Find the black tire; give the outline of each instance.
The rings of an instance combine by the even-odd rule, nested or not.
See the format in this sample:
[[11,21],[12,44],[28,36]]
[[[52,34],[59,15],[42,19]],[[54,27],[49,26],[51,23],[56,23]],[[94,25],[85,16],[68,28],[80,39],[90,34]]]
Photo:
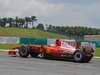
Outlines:
[[76,51],[73,56],[74,61],[77,62],[82,62],[84,57],[84,55],[82,51]]
[[93,55],[89,56],[85,56],[83,60],[83,62],[87,63],[90,62],[93,56]]
[[25,58],[27,58],[29,55],[29,48],[26,46],[21,46],[19,49],[19,56]]

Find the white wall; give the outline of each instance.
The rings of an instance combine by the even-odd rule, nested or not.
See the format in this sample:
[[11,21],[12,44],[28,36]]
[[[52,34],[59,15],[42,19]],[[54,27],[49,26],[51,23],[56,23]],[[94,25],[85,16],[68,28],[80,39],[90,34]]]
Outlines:
[[0,36],[0,44],[19,44],[19,38],[17,37],[6,37]]

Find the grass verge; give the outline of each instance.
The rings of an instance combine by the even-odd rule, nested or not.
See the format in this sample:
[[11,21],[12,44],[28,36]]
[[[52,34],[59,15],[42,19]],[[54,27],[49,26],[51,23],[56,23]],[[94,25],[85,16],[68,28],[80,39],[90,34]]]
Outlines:
[[61,39],[65,38],[69,38],[67,37],[59,34],[47,32],[38,30],[39,29],[30,29],[16,28],[0,28],[0,36],[11,36],[22,37],[26,37],[39,38],[39,37],[42,38],[63,38]]
[[100,48],[96,48],[96,52],[95,55],[99,57],[100,57]]
[[16,44],[0,44],[0,49],[11,49],[20,45]]

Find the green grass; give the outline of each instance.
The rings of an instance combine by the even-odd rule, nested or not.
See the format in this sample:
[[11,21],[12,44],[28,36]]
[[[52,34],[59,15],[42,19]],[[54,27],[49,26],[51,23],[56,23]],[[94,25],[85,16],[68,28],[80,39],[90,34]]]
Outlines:
[[26,37],[39,38],[68,38],[65,36],[53,33],[46,32],[35,29],[29,29],[15,28],[0,28],[0,36],[11,36],[22,37]]
[[0,49],[11,49],[20,45],[16,44],[0,44]]
[[100,57],[100,48],[96,48],[96,54],[95,55]]

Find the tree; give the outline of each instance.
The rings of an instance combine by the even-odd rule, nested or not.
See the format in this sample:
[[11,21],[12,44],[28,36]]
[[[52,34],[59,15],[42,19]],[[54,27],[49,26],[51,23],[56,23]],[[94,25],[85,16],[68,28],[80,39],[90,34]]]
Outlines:
[[19,28],[23,28],[24,26],[23,25],[25,24],[25,20],[23,18],[19,18],[18,20],[19,24]]
[[12,24],[14,21],[14,19],[10,17],[8,19],[9,27],[13,27],[13,24]]
[[15,27],[17,27],[18,29],[19,25],[18,22],[19,24],[19,20],[18,16],[16,16],[15,21]]
[[31,18],[29,17],[25,17],[25,28],[29,28],[28,27],[29,22],[31,22]]
[[37,21],[37,20],[36,16],[31,16],[32,26],[33,27],[35,21]]
[[7,18],[5,17],[1,19],[1,27],[5,27],[7,22]]
[[44,25],[41,23],[37,25],[37,29],[42,30],[44,30]]
[[47,28],[48,33],[49,32],[53,32],[53,25],[49,25]]

